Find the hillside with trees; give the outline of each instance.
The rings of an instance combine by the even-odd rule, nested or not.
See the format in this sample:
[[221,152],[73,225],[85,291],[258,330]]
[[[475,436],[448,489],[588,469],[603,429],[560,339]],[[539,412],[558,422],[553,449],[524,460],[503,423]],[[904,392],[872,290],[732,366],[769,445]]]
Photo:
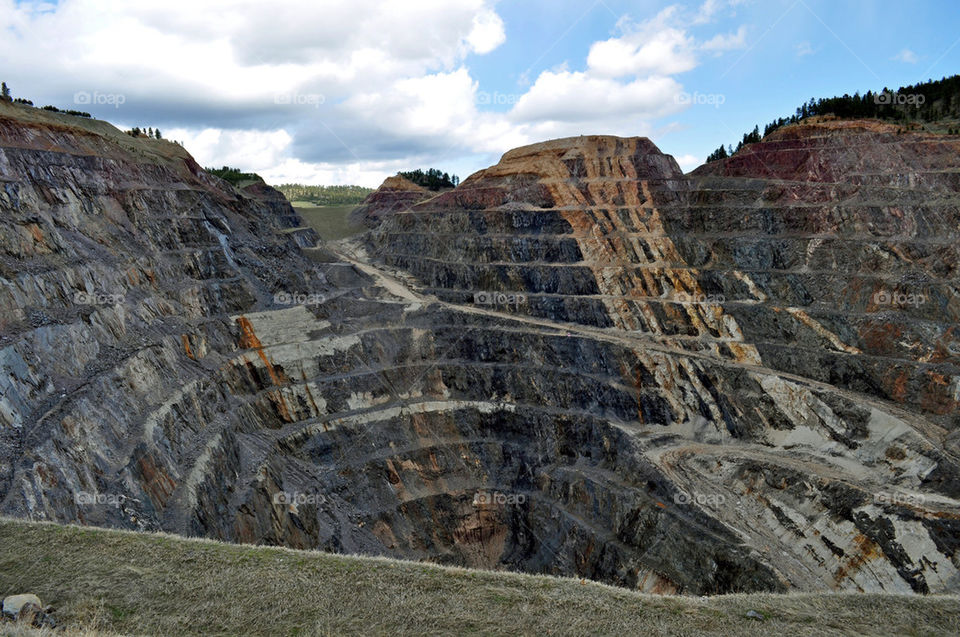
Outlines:
[[434,168],[430,168],[425,171],[420,169],[407,172],[399,172],[398,175],[422,187],[435,191],[445,188],[454,188],[459,184],[460,180],[457,175],[451,175]]
[[207,172],[220,178],[235,186],[244,182],[253,181],[263,181],[261,177],[255,173],[250,173],[242,172],[240,169],[227,166],[220,168],[204,168]]
[[893,91],[886,88],[876,93],[869,91],[862,95],[858,92],[853,95],[846,94],[829,98],[811,99],[796,109],[795,113],[788,117],[777,119],[765,125],[762,136],[758,126],[744,136],[735,148],[731,145],[719,147],[708,156],[707,161],[713,161],[731,156],[748,144],[757,142],[770,133],[783,126],[796,123],[808,117],[830,115],[845,119],[874,118],[907,124],[914,123],[948,122],[943,132],[954,134],[960,133],[960,74],[947,78],[906,86]]
[[[0,82],[0,101],[32,107],[34,106],[32,100],[18,97],[14,98],[11,90],[5,81]],[[41,106],[42,110],[80,117],[91,118],[91,114],[87,112],[71,109],[61,109],[51,105]]]
[[154,129],[150,127],[143,129],[139,127],[135,127],[132,129],[125,132],[134,137],[145,137],[159,139],[163,138],[159,129]]
[[275,186],[290,202],[297,201],[307,202],[315,206],[334,206],[358,204],[364,200],[374,189],[355,185],[332,185],[328,186],[295,184],[288,184]]

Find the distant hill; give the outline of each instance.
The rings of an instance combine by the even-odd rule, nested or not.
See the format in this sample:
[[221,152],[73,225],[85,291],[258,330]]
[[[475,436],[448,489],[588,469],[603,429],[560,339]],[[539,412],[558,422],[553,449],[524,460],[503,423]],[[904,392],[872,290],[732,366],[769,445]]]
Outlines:
[[919,122],[923,123],[940,122],[940,126],[932,127],[937,132],[960,134],[960,74],[948,78],[902,87],[894,91],[886,88],[876,93],[869,91],[861,96],[858,91],[852,96],[848,94],[816,100],[812,98],[806,103],[797,108],[794,114],[786,118],[779,118],[766,125],[761,136],[759,126],[744,135],[736,148],[721,146],[708,156],[707,162],[722,159],[734,154],[747,144],[759,142],[765,136],[784,125],[796,123],[808,117],[830,115],[845,119],[873,118],[908,124]]
[[329,206],[358,204],[364,200],[374,189],[355,185],[333,185],[329,186],[294,184],[282,184],[274,187],[285,195],[289,201],[299,201],[308,202],[317,206]]

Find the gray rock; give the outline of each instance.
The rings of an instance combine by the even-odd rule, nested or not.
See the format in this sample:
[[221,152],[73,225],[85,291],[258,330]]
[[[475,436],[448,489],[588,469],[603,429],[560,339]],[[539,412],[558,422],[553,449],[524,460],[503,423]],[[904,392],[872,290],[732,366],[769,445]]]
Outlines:
[[16,618],[20,612],[22,607],[28,604],[34,604],[38,609],[42,608],[41,600],[36,595],[27,593],[29,594],[22,594],[12,595],[4,598],[2,606],[2,611],[4,615],[12,618]]

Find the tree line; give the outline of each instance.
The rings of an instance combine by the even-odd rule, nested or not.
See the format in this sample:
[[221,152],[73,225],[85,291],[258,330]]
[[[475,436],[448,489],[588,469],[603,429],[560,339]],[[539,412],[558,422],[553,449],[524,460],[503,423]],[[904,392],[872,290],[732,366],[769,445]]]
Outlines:
[[[0,82],[0,101],[34,107],[32,100],[18,97],[13,99],[11,90],[5,81]],[[46,105],[40,108],[43,110],[75,116],[88,118],[92,117],[90,113],[72,109],[61,109],[51,105]]]
[[242,172],[240,169],[227,166],[220,168],[205,168],[206,172],[216,176],[226,181],[235,187],[242,182],[249,181],[264,181],[258,174]]
[[460,180],[457,175],[452,175],[433,168],[431,168],[425,171],[420,169],[407,172],[399,172],[398,175],[422,187],[435,191],[444,188],[454,188],[459,184]]
[[135,127],[130,130],[124,132],[134,137],[140,137],[145,136],[149,138],[162,139],[161,133],[159,129],[153,129],[151,126],[146,129],[142,129],[138,127]]
[[316,206],[333,205],[347,205],[361,203],[374,189],[353,185],[336,185],[326,186],[295,184],[282,184],[275,187],[290,201],[301,201],[308,202]]
[[[32,100],[18,97],[14,98],[11,90],[5,81],[0,83],[0,101],[34,107]],[[159,128],[155,129],[151,127],[143,129],[139,127],[135,127],[130,130],[124,132],[134,137],[147,137],[157,139],[163,139]],[[71,109],[61,109],[52,105],[45,105],[40,109],[52,112],[87,118],[92,118],[91,114],[87,112]]]
[[[731,156],[748,144],[757,142],[770,133],[783,126],[796,123],[808,117],[823,115],[833,115],[843,119],[872,118],[905,123],[919,121],[930,122],[948,119],[960,119],[960,74],[936,80],[906,86],[893,91],[886,88],[876,93],[869,91],[862,95],[858,92],[853,95],[846,94],[829,98],[811,99],[796,109],[794,114],[786,118],[779,118],[767,124],[761,137],[758,126],[744,136],[735,149],[730,144],[726,148],[722,145],[708,156],[707,161],[713,161]],[[954,134],[960,132],[960,128],[948,128],[948,132]]]

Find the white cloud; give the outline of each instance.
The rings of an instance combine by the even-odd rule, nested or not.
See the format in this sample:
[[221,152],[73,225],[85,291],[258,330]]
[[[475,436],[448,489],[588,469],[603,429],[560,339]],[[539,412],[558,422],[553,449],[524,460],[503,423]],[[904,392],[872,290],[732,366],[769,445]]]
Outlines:
[[696,66],[696,60],[692,52],[692,40],[682,31],[674,29],[667,29],[654,34],[650,38],[642,37],[616,38],[596,43],[591,47],[587,61],[589,69],[598,74],[616,77],[646,73],[674,74],[690,70]]
[[621,21],[620,28],[625,32],[622,36],[595,43],[591,46],[587,59],[587,66],[592,73],[614,77],[621,77],[626,75],[653,74],[667,75],[681,73],[692,69],[697,65],[694,53],[695,41],[685,31],[670,24],[676,14],[676,7],[668,7],[651,20],[638,24]]
[[708,22],[713,19],[715,14],[723,4],[723,0],[706,0],[699,8],[697,13],[693,21],[696,24]]
[[905,48],[892,58],[892,60],[898,61],[910,64],[914,64],[918,63],[919,59],[916,53],[910,50]]
[[169,139],[175,139],[183,142],[197,161],[205,166],[218,166],[222,164],[237,166],[243,165],[254,171],[265,170],[283,161],[292,138],[285,130],[264,131],[242,130],[228,130],[209,128],[194,130],[182,128],[174,128],[166,131],[165,136]]
[[649,129],[649,122],[684,109],[683,86],[673,76],[691,70],[698,65],[696,52],[701,50],[720,55],[725,51],[745,47],[747,28],[741,25],[735,33],[720,34],[701,42],[687,31],[688,27],[708,22],[719,10],[740,4],[741,0],[707,0],[694,15],[677,6],[669,6],[648,20],[635,22],[626,17],[617,22],[618,35],[595,43],[590,47],[584,71],[555,70],[542,72],[509,114],[513,122],[527,122],[529,131],[566,130],[569,123],[582,122],[579,130],[604,131]]
[[684,172],[688,172],[704,163],[703,158],[690,154],[685,154],[675,157],[676,161]]
[[691,22],[698,25],[707,23],[713,20],[722,9],[735,7],[739,5],[744,4],[750,0],[705,0],[698,9]]
[[303,183],[320,184],[343,183],[377,185],[388,176],[409,167],[406,158],[383,161],[355,161],[333,163],[323,162],[304,162],[290,156],[292,137],[284,130],[269,131],[227,130],[209,128],[200,130],[173,128],[165,132],[165,137],[182,141],[200,165],[218,167],[222,165],[243,166],[245,170],[256,172],[270,183]]
[[701,40],[687,32],[740,0],[707,0],[694,15],[671,6],[645,22],[620,19],[616,36],[592,44],[586,57],[531,75],[524,89],[504,105],[485,103],[468,64],[506,42],[506,28],[493,0],[324,0],[292,0],[272,5],[255,0],[141,0],[135,3],[71,0],[45,5],[0,0],[0,56],[13,91],[38,102],[70,106],[74,92],[122,94],[126,100],[119,110],[85,104],[84,109],[124,125],[160,126],[168,138],[181,139],[202,165],[234,165],[275,180],[375,185],[398,169],[492,158],[512,147],[552,137],[590,133],[655,135],[653,121],[682,109],[677,97],[684,89],[674,76],[697,67],[697,51],[721,52],[742,45],[746,29]]
[[473,27],[467,39],[475,53],[482,54],[487,53],[495,49],[506,40],[502,19],[492,10],[477,13],[473,19]]
[[656,76],[622,83],[608,77],[596,77],[588,73],[563,71],[557,73],[548,71],[541,74],[527,93],[520,98],[510,115],[515,121],[533,122],[547,120],[578,121],[632,114],[639,117],[656,118],[678,110],[676,96],[682,92],[682,86],[670,77]]
[[711,51],[719,54],[725,51],[740,49],[745,48],[746,44],[746,26],[740,26],[736,33],[718,34],[709,40],[701,44],[700,48],[704,50]]
[[190,0],[171,0],[163,2],[106,3],[95,0],[65,0],[53,11],[38,13],[7,0],[0,5],[0,30],[11,29],[17,36],[0,39],[0,55],[10,67],[23,68],[24,80],[42,75],[69,79],[74,86],[90,90],[120,90],[149,100],[171,92],[214,103],[271,99],[277,93],[303,88],[331,96],[342,96],[381,85],[387,79],[418,76],[435,70],[455,68],[469,53],[488,53],[504,41],[503,23],[485,0],[394,2],[387,0],[328,0],[320,4],[306,0],[269,4],[248,0],[197,2]]
[[391,129],[401,127],[416,135],[442,135],[464,125],[475,113],[473,105],[476,86],[466,68],[462,67],[453,72],[432,74],[419,77],[399,79],[376,91],[360,93],[349,98],[343,105],[346,109],[365,120],[376,122],[378,127]]

